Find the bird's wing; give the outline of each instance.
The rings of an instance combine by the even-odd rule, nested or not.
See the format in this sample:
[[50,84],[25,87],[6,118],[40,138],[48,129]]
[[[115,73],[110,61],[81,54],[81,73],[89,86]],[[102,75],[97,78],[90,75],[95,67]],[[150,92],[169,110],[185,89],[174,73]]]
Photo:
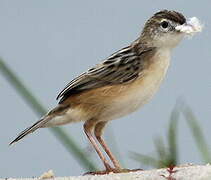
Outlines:
[[135,79],[140,75],[143,68],[144,59],[143,56],[148,52],[153,50],[155,48],[145,48],[140,52],[139,50],[139,53],[135,51],[134,50],[131,46],[122,49],[113,54],[109,57],[103,62],[90,69],[86,72],[74,79],[61,91],[57,97],[57,99],[61,98],[60,103],[67,99],[70,95],[78,93],[83,91],[101,87],[108,85],[112,85],[124,83],[131,81]]

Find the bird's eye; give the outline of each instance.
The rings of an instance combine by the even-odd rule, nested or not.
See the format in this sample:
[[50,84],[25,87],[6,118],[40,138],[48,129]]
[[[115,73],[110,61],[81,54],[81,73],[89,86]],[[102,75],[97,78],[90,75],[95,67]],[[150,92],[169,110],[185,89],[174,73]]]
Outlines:
[[168,28],[169,24],[167,21],[162,21],[161,23],[161,27],[164,29]]

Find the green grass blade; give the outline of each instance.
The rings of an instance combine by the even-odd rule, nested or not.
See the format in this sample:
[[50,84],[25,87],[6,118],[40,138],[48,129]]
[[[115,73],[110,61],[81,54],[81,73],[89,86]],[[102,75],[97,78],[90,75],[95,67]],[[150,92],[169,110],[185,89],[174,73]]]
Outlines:
[[[0,70],[4,76],[8,81],[22,97],[25,101],[32,109],[34,112],[40,116],[44,115],[47,111],[46,110],[41,104],[26,87],[22,82],[10,68],[4,63],[2,59],[0,59]],[[83,167],[87,170],[91,171],[96,170],[96,167],[87,156],[81,149],[77,143],[61,128],[60,127],[56,127],[54,128],[50,128],[51,132],[54,134],[57,139],[59,139],[69,152],[71,152]]]
[[178,161],[178,155],[177,138],[177,131],[178,127],[179,113],[180,115],[179,110],[177,105],[177,103],[171,113],[170,117],[170,121],[168,131],[168,138],[169,154],[169,161],[170,165],[177,165]]
[[199,122],[191,109],[187,104],[183,103],[183,105],[182,112],[190,128],[197,146],[200,152],[204,162],[207,163],[211,163],[211,156],[208,145],[206,141],[202,130],[199,123],[197,122]]
[[91,159],[87,155],[71,137],[67,134],[63,128],[58,127],[54,127],[50,129],[55,136],[59,139],[62,144],[66,147],[67,151],[74,155],[74,156],[76,159],[84,168],[85,169],[89,171],[96,171],[97,169],[96,165],[92,162],[91,163]]
[[161,137],[157,137],[154,141],[156,151],[158,155],[158,160],[157,158],[158,164],[157,168],[170,167],[168,166],[172,165],[171,157],[169,151],[168,147],[167,149]]
[[156,159],[150,156],[141,154],[139,153],[133,152],[129,153],[131,154],[130,157],[136,161],[143,164],[144,165],[148,166],[157,167],[155,168],[159,167],[159,161]]
[[46,113],[46,110],[38,101],[32,94],[23,84],[21,81],[13,71],[6,65],[2,59],[0,59],[0,70],[9,83],[12,85],[19,94],[20,95],[21,95],[23,99],[32,109],[35,113],[41,116]]
[[160,160],[166,158],[168,154],[166,150],[167,150],[164,143],[162,139],[162,137],[158,136],[154,139],[154,142],[155,148],[158,156],[158,160],[159,158]]

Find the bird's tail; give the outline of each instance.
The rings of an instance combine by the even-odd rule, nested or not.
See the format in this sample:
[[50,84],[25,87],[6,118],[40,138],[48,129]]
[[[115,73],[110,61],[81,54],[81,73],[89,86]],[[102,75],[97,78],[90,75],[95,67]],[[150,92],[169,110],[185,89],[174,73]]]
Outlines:
[[11,145],[16,142],[20,140],[26,136],[27,135],[33,132],[39,128],[40,128],[45,124],[51,119],[49,116],[45,116],[45,117],[35,123],[31,126],[27,128],[18,135],[9,145]]

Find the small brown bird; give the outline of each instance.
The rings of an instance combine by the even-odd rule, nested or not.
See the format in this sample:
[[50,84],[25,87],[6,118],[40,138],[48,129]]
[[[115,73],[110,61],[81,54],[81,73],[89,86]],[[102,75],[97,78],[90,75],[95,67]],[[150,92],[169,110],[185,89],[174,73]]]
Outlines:
[[[45,115],[42,119],[38,121],[30,127],[21,132],[15,140],[10,143],[11,144],[20,140],[28,134],[33,132],[39,128],[50,127],[76,122],[84,121],[84,131],[106,168],[105,173],[112,172],[120,172],[124,171],[106,144],[102,137],[103,130],[105,126],[109,121],[122,117],[135,111],[149,101],[158,89],[163,80],[169,66],[171,51],[182,39],[187,34],[191,34],[199,31],[199,24],[196,18],[188,22],[182,14],[174,11],[163,10],[155,14],[147,21],[141,34],[138,38],[128,46],[116,52],[110,56],[101,63],[95,66],[74,79],[61,91],[57,97],[60,100],[58,106]],[[97,141],[99,142],[114,165],[110,165],[98,146]]]

